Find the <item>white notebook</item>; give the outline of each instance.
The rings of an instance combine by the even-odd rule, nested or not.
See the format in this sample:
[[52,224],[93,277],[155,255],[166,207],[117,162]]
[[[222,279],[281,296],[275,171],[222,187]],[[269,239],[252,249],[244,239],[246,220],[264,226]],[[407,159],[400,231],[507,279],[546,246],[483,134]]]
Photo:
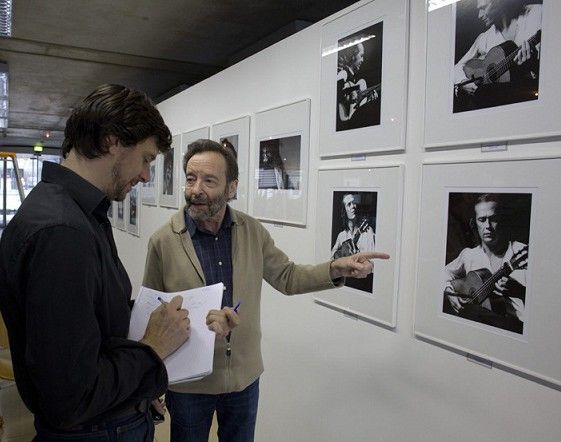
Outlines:
[[131,319],[129,329],[129,339],[138,341],[143,338],[151,312],[161,304],[158,297],[168,303],[176,295],[183,296],[182,308],[188,309],[189,313],[191,332],[190,338],[178,349],[164,360],[168,375],[169,384],[198,380],[212,373],[215,337],[215,333],[209,330],[206,324],[206,317],[210,309],[220,310],[223,293],[223,283],[213,285],[174,293],[159,292],[145,287],[141,287],[135,301],[131,314]]

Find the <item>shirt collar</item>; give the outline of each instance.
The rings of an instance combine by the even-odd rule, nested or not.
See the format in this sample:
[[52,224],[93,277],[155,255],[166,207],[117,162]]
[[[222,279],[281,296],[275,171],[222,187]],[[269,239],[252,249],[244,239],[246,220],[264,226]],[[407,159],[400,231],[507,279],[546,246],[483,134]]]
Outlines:
[[[191,237],[194,236],[198,228],[195,222],[189,214],[186,205],[184,211],[185,225],[188,232]],[[232,224],[232,218],[230,212],[230,207],[226,205],[226,210],[224,218],[219,231],[229,228]],[[203,231],[202,228],[198,230]]]
[[81,208],[86,213],[93,214],[102,219],[106,219],[110,202],[106,196],[102,191],[67,167],[51,162],[43,161],[41,181],[61,185],[71,197]]

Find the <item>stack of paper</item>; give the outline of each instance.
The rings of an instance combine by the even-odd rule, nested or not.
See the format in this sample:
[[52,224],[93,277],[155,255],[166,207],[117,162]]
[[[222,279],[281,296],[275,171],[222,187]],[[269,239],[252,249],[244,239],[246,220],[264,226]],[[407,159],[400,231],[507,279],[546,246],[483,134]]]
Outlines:
[[181,295],[183,299],[182,308],[186,308],[189,312],[191,331],[190,338],[177,350],[164,360],[167,369],[169,384],[197,380],[212,373],[215,337],[215,333],[209,330],[206,324],[206,317],[209,311],[213,309],[220,310],[223,292],[223,283],[174,293],[161,292],[141,286],[132,310],[128,338],[139,341],[144,335],[150,315],[161,303],[157,297],[168,303],[175,295]]

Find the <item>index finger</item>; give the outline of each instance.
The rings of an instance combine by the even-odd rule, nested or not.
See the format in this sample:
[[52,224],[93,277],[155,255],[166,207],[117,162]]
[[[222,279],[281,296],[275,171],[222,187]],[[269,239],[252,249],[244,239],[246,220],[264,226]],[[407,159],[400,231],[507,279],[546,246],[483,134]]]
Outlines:
[[362,252],[357,254],[358,257],[370,260],[371,259],[389,259],[390,255],[386,253],[382,252]]

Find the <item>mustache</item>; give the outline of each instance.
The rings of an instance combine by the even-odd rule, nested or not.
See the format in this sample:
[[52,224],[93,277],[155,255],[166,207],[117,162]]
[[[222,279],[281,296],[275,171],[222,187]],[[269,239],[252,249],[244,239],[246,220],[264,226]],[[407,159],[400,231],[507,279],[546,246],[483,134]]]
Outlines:
[[194,204],[205,204],[208,202],[207,198],[203,197],[196,197],[194,196],[187,199],[189,203]]

